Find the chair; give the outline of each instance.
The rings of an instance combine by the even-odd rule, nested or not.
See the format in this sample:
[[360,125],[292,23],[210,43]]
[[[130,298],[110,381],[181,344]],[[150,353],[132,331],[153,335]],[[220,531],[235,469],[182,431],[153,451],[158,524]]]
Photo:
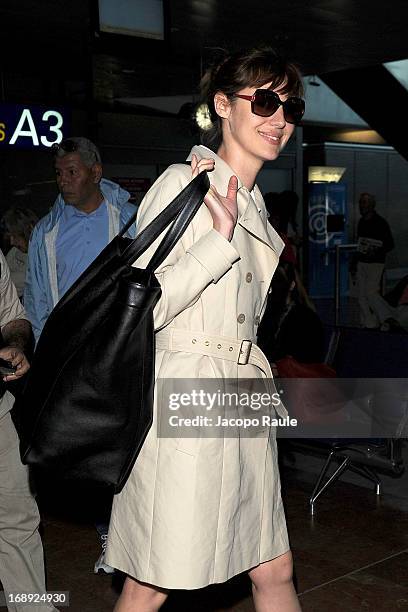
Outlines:
[[[405,384],[401,385],[402,391],[393,392],[391,384],[387,386],[381,383],[385,391],[367,398],[367,413],[371,419],[371,438],[329,439],[306,439],[291,441],[291,447],[302,452],[323,454],[326,458],[315,485],[309,501],[313,515],[316,501],[327,488],[335,483],[347,469],[374,482],[377,495],[381,494],[381,482],[379,474],[384,473],[394,476],[400,476],[404,470],[402,450],[404,441],[403,437],[408,435],[408,395],[405,391]],[[401,357],[408,354],[408,335],[390,334],[373,330],[342,327],[332,327],[327,334],[327,362],[334,367],[339,378],[373,379],[373,386],[376,379],[408,379],[408,360]],[[382,437],[383,431],[392,432],[392,436]]]

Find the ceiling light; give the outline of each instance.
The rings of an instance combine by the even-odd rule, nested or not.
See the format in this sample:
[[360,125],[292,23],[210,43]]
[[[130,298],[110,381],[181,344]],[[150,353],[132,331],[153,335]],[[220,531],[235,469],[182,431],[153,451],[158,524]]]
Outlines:
[[320,166],[309,166],[308,171],[308,182],[339,182],[343,175],[346,170],[346,167]]

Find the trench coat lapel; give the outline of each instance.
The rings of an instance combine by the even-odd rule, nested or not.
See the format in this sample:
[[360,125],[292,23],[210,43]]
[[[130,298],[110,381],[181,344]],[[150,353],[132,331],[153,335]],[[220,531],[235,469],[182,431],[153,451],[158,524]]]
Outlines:
[[274,229],[267,221],[265,206],[259,188],[255,184],[254,191],[255,200],[251,195],[244,187],[239,190],[239,197],[240,203],[245,201],[245,205],[239,205],[239,212],[238,223],[275,252],[279,256],[283,249],[284,244],[280,237]]

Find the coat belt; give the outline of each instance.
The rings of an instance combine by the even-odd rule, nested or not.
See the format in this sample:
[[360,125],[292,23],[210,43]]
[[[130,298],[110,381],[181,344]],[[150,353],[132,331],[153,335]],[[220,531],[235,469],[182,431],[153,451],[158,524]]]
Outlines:
[[201,332],[197,332],[181,329],[171,328],[169,329],[164,329],[156,333],[156,350],[162,350],[179,351],[205,355],[227,360],[241,365],[245,365],[249,363],[257,366],[264,370],[268,363],[265,356],[256,344],[249,340],[242,340],[221,336],[214,336]]
[[[197,332],[189,330],[173,328],[164,328],[156,333],[155,337],[156,341],[156,350],[166,350],[176,352],[182,352],[199,354],[233,362],[242,365],[250,364],[255,366],[262,370],[267,378],[272,381],[273,377],[270,365],[266,357],[259,347],[250,340],[210,335],[203,332]],[[276,409],[280,416],[286,416],[287,412],[281,403]]]

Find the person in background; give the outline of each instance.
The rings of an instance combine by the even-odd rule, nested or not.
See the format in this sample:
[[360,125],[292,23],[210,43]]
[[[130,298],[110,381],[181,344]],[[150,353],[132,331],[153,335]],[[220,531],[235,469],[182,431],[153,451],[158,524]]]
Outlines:
[[279,265],[272,280],[265,313],[258,330],[258,344],[266,355],[271,363],[274,363],[289,354],[301,363],[323,362],[325,349],[323,324],[316,311],[301,282],[295,267],[291,262],[283,261]]
[[3,586],[8,603],[7,608],[10,612],[49,612],[56,609],[50,605],[14,603],[11,598],[22,593],[46,593],[43,549],[39,530],[40,518],[37,505],[30,488],[28,467],[21,463],[19,448],[19,439],[10,414],[14,399],[4,384],[20,380],[30,368],[25,354],[26,348],[30,345],[31,327],[10,277],[10,272],[4,255],[0,250],[0,325],[3,344],[0,349],[0,358],[16,368],[15,373],[10,375],[0,374],[0,580]]
[[360,310],[360,317],[362,326],[368,328],[374,328],[378,326],[378,320],[370,307],[370,301],[372,296],[379,293],[384,269],[386,255],[394,248],[394,240],[388,222],[375,211],[376,201],[374,195],[365,192],[360,195],[359,202],[360,218],[357,229],[357,251],[351,260],[350,270],[353,281],[357,286],[357,291]]
[[[49,213],[38,222],[34,228],[29,245],[26,283],[24,297],[26,310],[33,327],[34,337],[38,340],[43,327],[54,306],[103,249],[136,212],[136,208],[129,202],[129,193],[117,184],[102,177],[102,163],[99,151],[91,141],[83,137],[71,137],[54,146],[54,164],[57,183],[60,193]],[[135,224],[128,233],[132,238],[135,234]]]
[[297,261],[299,262],[299,252],[303,242],[302,236],[299,233],[299,229],[297,219],[297,213],[299,202],[299,195],[293,190],[285,190],[279,193],[279,198],[281,210],[285,212],[287,223],[286,227],[284,231],[287,236],[290,243],[293,247],[295,252]]
[[283,241],[285,246],[280,256],[280,261],[288,261],[297,266],[297,258],[296,251],[287,234],[290,212],[286,210],[282,205],[282,201],[278,192],[269,192],[264,195],[265,206],[269,216],[268,221],[278,233]]
[[28,253],[29,240],[33,229],[38,221],[38,216],[31,210],[27,208],[15,207],[10,207],[4,214],[2,218],[2,222],[4,229],[7,234],[11,248],[6,254],[6,258],[10,271],[12,281],[16,288],[20,300],[23,301],[24,286],[25,282]]
[[[54,306],[106,246],[136,213],[136,207],[129,203],[130,194],[117,184],[102,177],[103,170],[100,152],[94,143],[84,137],[71,137],[54,146],[54,164],[57,184],[60,192],[50,212],[35,225],[29,244],[27,272],[24,294],[24,302],[28,317],[33,327],[34,337],[38,340],[44,325]],[[112,497],[107,502],[103,494],[100,499],[95,495],[99,518],[96,527],[101,538],[102,552],[94,567],[95,573],[115,571],[104,563],[104,557]],[[127,231],[130,237],[135,237],[135,224]]]
[[298,206],[299,202],[299,197],[295,191],[291,190],[285,190],[279,193],[279,197],[281,209],[285,211],[286,218],[287,220],[286,233],[289,233],[289,225],[291,228],[291,233],[298,234],[298,224],[296,219]]

